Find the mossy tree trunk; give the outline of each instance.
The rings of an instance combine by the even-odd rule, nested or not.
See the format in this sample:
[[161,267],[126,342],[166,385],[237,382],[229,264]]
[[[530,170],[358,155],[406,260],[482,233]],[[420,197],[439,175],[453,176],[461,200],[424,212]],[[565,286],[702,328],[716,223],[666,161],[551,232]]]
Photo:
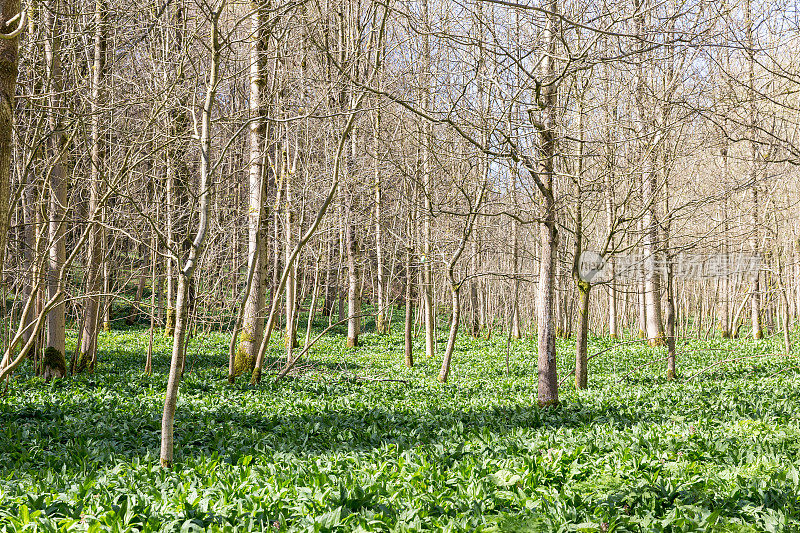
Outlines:
[[591,284],[579,279],[577,283],[579,295],[579,306],[578,327],[576,337],[576,355],[575,378],[575,385],[577,389],[588,389],[588,336],[590,292],[591,288]]
[[263,93],[267,81],[265,72],[268,35],[265,29],[264,10],[263,2],[257,1],[251,3],[250,72],[250,116],[251,122],[248,135],[249,145],[248,239],[248,271],[252,271],[252,277],[244,307],[243,322],[233,368],[230,373],[233,378],[245,372],[251,372],[254,367],[258,349],[263,334],[267,277],[267,218],[264,214],[264,204],[266,200],[266,174],[270,170],[265,164],[266,116],[265,97]]
[[47,347],[44,362],[43,372],[46,377],[63,377],[65,370],[66,307],[59,289],[61,267],[66,261],[65,228],[67,185],[66,171],[63,160],[66,140],[63,131],[63,79],[60,59],[61,49],[61,38],[56,18],[60,8],[58,0],[51,0],[46,3],[45,12],[46,26],[51,31],[45,42],[45,51],[49,92],[48,122],[52,132],[49,144],[50,169],[49,176],[49,187],[50,191],[48,219],[49,257],[47,272],[47,280],[48,294],[50,298],[57,297],[57,302],[47,314]]
[[[572,271],[572,275],[577,287],[579,296],[578,307],[578,319],[575,354],[575,387],[580,390],[588,388],[588,344],[590,292],[592,287],[588,280],[581,279],[580,261],[584,248],[584,228],[583,205],[586,195],[583,188],[584,158],[584,139],[585,131],[584,110],[586,92],[589,85],[579,77],[576,84],[579,92],[578,99],[578,150],[576,155],[575,176],[575,212],[574,249]],[[613,231],[613,227],[609,227],[609,232]]]

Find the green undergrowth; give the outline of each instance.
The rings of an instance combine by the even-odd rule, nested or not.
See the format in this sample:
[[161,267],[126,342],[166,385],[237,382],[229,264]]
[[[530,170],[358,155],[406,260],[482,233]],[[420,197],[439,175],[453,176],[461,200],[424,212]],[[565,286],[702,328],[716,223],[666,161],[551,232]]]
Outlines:
[[[169,358],[169,340],[155,335],[154,376],[143,376],[147,331],[111,331],[102,334],[96,373],[45,383],[25,369],[14,377],[0,404],[0,531],[515,531],[655,532],[800,531],[800,385],[796,360],[769,354],[781,351],[779,339],[686,341],[679,346],[678,381],[667,382],[663,349],[593,337],[589,354],[612,348],[590,360],[590,390],[575,392],[569,378],[561,388],[561,406],[544,410],[536,409],[536,339],[513,341],[506,366],[506,337],[498,334],[489,339],[459,338],[449,384],[436,382],[440,358],[425,358],[420,335],[414,369],[404,368],[402,334],[397,323],[392,335],[363,334],[359,348],[346,349],[342,334],[332,334],[315,346],[290,379],[251,388],[243,377],[234,387],[225,382],[228,338],[218,333],[191,340],[177,411],[175,468],[167,471],[158,467],[160,424]],[[560,376],[567,376],[573,360],[572,341],[559,340]],[[280,364],[280,345],[273,344],[270,362]],[[712,362],[733,358],[746,358],[711,367]]]

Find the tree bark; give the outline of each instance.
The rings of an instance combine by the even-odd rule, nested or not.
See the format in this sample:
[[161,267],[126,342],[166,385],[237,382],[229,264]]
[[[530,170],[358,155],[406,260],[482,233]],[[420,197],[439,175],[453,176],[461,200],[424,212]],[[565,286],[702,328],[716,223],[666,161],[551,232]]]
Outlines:
[[[404,361],[406,366],[410,368],[414,366],[413,347],[413,310],[415,297],[413,287],[414,280],[416,273],[413,267],[413,248],[409,245],[406,250],[405,297],[404,336]],[[410,234],[411,224],[411,219],[409,215],[408,227]]]
[[577,389],[584,389],[588,388],[588,336],[589,314],[589,296],[591,288],[590,284],[582,280],[578,280],[577,284],[579,295],[579,320],[576,338],[576,350],[575,385]]
[[[752,16],[752,6],[750,0],[745,0],[744,10],[745,18],[745,50],[747,58],[748,79],[747,83],[748,99],[748,131],[750,154],[750,172],[751,212],[751,247],[754,254],[759,254],[759,213],[760,207],[757,183],[758,173],[758,160],[759,150],[757,136],[757,111],[755,81],[755,53]],[[761,302],[759,272],[755,272],[753,279],[752,290],[750,296],[750,301],[752,336],[755,340],[763,338],[763,331],[761,321]]]
[[355,229],[355,212],[353,202],[352,193],[347,193],[346,237],[348,282],[348,318],[347,347],[353,347],[358,346],[358,339],[360,332],[360,316],[361,310],[359,265],[360,261],[360,251]]
[[476,232],[476,236],[472,243],[472,256],[471,260],[473,277],[469,283],[471,316],[470,325],[470,334],[476,338],[480,335],[481,329],[481,318],[480,309],[481,305],[479,301],[479,286],[480,282],[478,276],[480,243],[479,245],[480,234]]
[[[423,143],[422,165],[423,223],[422,297],[425,328],[425,335],[426,357],[434,357],[436,349],[436,331],[432,271],[432,181],[431,156],[429,143],[433,133],[432,124],[425,122],[425,139]],[[422,92],[421,97],[423,110],[428,111],[431,105],[432,78],[431,73],[431,50],[428,30],[423,33],[422,54]],[[430,28],[429,0],[422,0],[422,13],[424,28]]]
[[50,0],[45,9],[46,24],[51,33],[45,41],[45,51],[48,70],[49,96],[48,122],[52,132],[49,143],[51,163],[49,178],[50,193],[48,221],[49,231],[49,259],[47,273],[48,298],[57,297],[55,304],[47,315],[47,344],[44,354],[44,366],[43,371],[45,379],[52,377],[63,377],[66,372],[65,350],[66,326],[66,308],[62,294],[59,290],[59,276],[66,257],[65,235],[66,199],[67,194],[66,171],[63,163],[65,138],[62,127],[63,91],[63,83],[60,57],[61,51],[61,39],[55,18],[60,6],[56,0]]
[[[105,24],[106,10],[104,0],[96,0],[94,18],[95,28],[93,58],[91,69],[92,76],[91,99],[92,114],[91,121],[91,165],[89,211],[89,218],[94,217],[94,213],[100,209],[99,202],[103,180],[105,149],[101,126],[103,122],[101,114],[105,104],[105,94],[103,88],[105,69],[106,31]],[[87,297],[84,302],[83,322],[81,348],[75,367],[77,373],[94,370],[92,362],[96,360],[95,355],[97,351],[99,312],[100,308],[102,284],[101,273],[102,251],[101,233],[103,229],[100,223],[94,223],[91,227],[87,245],[86,282]]]
[[379,107],[375,112],[375,132],[374,136],[375,164],[374,178],[375,198],[375,240],[377,295],[376,332],[380,334],[389,334],[389,328],[387,323],[388,307],[387,303],[388,295],[388,283],[385,272],[385,261],[383,247],[383,187],[378,156],[379,130],[381,123],[381,113]]
[[[9,213],[11,166],[13,150],[13,137],[16,83],[18,72],[19,50],[19,37],[15,36],[17,28],[21,31],[24,26],[24,21],[20,0],[1,0],[0,5],[0,291],[4,286],[4,261],[9,229]],[[18,17],[15,24],[8,24],[14,17]]]
[[451,297],[452,313],[449,334],[446,349],[438,378],[440,382],[445,383],[448,379],[453,351],[458,331],[460,316],[460,300],[459,296],[460,290],[460,284],[451,279]]
[[541,105],[544,115],[544,119],[539,130],[540,143],[539,168],[534,170],[542,183],[538,184],[543,200],[543,212],[540,227],[540,259],[537,318],[538,342],[538,384],[537,403],[541,407],[559,404],[555,339],[555,319],[554,312],[556,259],[558,250],[557,209],[554,188],[554,180],[556,153],[555,129],[556,125],[557,83],[553,80],[556,69],[555,64],[558,17],[558,0],[549,0],[545,39],[547,50],[541,62],[542,78],[552,82],[542,87]]
[[267,281],[267,245],[264,209],[266,182],[265,176],[267,169],[265,163],[265,137],[266,127],[263,88],[266,83],[264,68],[266,48],[266,39],[261,2],[252,2],[250,18],[251,25],[250,56],[250,90],[249,109],[251,122],[248,134],[249,146],[248,177],[249,181],[248,198],[248,271],[252,270],[252,277],[250,289],[244,305],[243,323],[232,371],[228,373],[234,378],[244,372],[251,372],[254,366],[258,348],[263,334],[265,297]]
[[200,171],[198,217],[197,232],[190,246],[179,276],[176,304],[176,318],[174,331],[172,356],[162,419],[162,427],[160,461],[162,467],[171,468],[173,459],[173,439],[174,417],[185,355],[184,343],[186,335],[192,279],[203,250],[207,235],[212,187],[212,178],[213,166],[211,156],[211,144],[212,113],[217,89],[220,58],[220,39],[218,25],[222,8],[211,13],[211,41],[210,45],[211,59],[210,69],[201,120],[200,145]]

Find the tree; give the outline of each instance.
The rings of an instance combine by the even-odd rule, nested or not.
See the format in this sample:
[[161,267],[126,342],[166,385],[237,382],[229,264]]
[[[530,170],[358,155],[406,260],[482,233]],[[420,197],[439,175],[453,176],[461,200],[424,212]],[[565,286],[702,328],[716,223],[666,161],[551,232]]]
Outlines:
[[49,0],[45,5],[45,23],[50,32],[45,42],[47,81],[49,92],[48,124],[50,128],[49,154],[50,159],[49,180],[49,207],[48,218],[49,260],[47,270],[47,288],[49,298],[55,299],[55,304],[47,316],[47,345],[43,353],[45,379],[63,377],[66,373],[65,347],[66,333],[66,309],[60,288],[62,284],[60,277],[66,258],[65,228],[67,209],[67,177],[64,159],[66,155],[66,139],[63,128],[63,113],[64,105],[63,78],[61,66],[61,37],[56,14],[59,10],[58,0]]
[[266,163],[267,121],[265,116],[264,93],[267,86],[266,57],[269,36],[265,18],[270,7],[257,0],[252,2],[250,18],[251,30],[249,58],[250,64],[249,72],[250,90],[249,97],[250,115],[249,138],[248,187],[248,271],[252,273],[248,282],[241,336],[230,373],[232,378],[246,371],[252,371],[263,334],[265,293],[267,282],[267,232],[264,205],[266,201],[266,174],[271,171]]
[[210,52],[208,80],[205,87],[205,96],[201,116],[199,141],[200,157],[200,169],[198,215],[197,230],[188,252],[181,262],[181,268],[178,274],[178,282],[175,311],[175,324],[170,369],[162,419],[160,463],[164,468],[172,467],[174,439],[173,428],[178,393],[185,358],[184,343],[186,338],[190,290],[196,268],[201,257],[208,233],[214,167],[211,153],[212,137],[212,118],[217,90],[219,85],[219,72],[222,46],[220,35],[219,22],[225,4],[223,0],[219,5],[213,6],[209,14],[210,32],[210,40],[208,47]]
[[21,6],[19,0],[4,0],[0,5],[0,16],[3,20],[0,24],[0,289],[4,284],[4,266],[5,252],[8,233],[11,164],[12,160],[15,90],[18,70],[19,36],[25,28],[25,13],[20,10]]
[[[94,47],[91,68],[91,163],[89,213],[98,211],[104,176],[104,137],[101,129],[105,104],[105,93],[104,89],[106,42],[106,9],[104,0],[96,0],[94,18],[95,29],[94,36]],[[93,371],[97,355],[97,344],[102,284],[101,273],[102,251],[102,226],[98,223],[94,223],[90,231],[85,272],[88,296],[85,301],[82,326],[81,349],[73,358],[76,372]]]

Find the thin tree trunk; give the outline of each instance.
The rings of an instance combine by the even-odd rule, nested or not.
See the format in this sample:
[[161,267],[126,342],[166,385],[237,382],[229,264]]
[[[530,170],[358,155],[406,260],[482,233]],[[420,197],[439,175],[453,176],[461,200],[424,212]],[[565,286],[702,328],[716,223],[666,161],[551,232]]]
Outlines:
[[[24,188],[22,199],[23,219],[25,227],[23,257],[23,270],[24,274],[23,287],[24,302],[37,301],[41,278],[41,262],[37,253],[40,240],[38,233],[36,205],[37,190],[35,184],[29,181]],[[35,305],[25,305],[24,310],[20,319],[24,334],[22,338],[22,345],[27,344],[30,337],[36,312]],[[31,176],[27,173],[26,178],[31,181]],[[33,349],[35,352],[38,348],[34,343]]]
[[485,174],[481,173],[480,178],[482,182],[481,190],[475,206],[470,206],[470,211],[467,215],[466,225],[459,244],[447,264],[447,277],[450,287],[452,307],[451,321],[449,335],[445,353],[438,378],[443,384],[448,378],[452,356],[459,326],[461,308],[460,303],[460,290],[464,281],[457,281],[455,277],[455,267],[465,249],[482,205],[485,193],[488,185]]
[[187,324],[191,297],[190,293],[194,272],[201,257],[208,231],[212,180],[211,138],[212,114],[218,82],[220,55],[220,38],[218,28],[219,18],[222,12],[221,8],[211,13],[211,62],[209,76],[202,113],[200,140],[200,181],[199,186],[198,225],[196,234],[179,275],[176,305],[176,319],[171,363],[162,419],[162,427],[160,461],[162,467],[171,468],[173,459],[173,438],[174,419],[181,376],[185,360],[185,351],[184,342],[187,331]]
[[[759,254],[759,212],[760,206],[757,186],[759,149],[756,132],[757,128],[757,113],[755,79],[755,53],[753,33],[752,10],[751,0],[745,0],[744,10],[745,20],[745,51],[748,57],[748,123],[748,131],[750,150],[750,163],[751,221],[751,247],[754,254]],[[761,300],[759,275],[757,271],[754,276],[750,298],[752,335],[754,339],[763,339],[763,333],[761,321]]]
[[[436,328],[433,296],[432,247],[432,181],[431,156],[429,143],[433,133],[431,124],[425,123],[426,139],[423,143],[422,165],[423,223],[423,236],[422,240],[423,248],[422,281],[421,287],[425,327],[425,335],[426,357],[434,357],[436,349]],[[423,66],[422,71],[423,78],[421,96],[423,109],[427,111],[431,105],[431,87],[432,83],[431,68],[431,51],[429,34],[426,30],[423,34],[422,55]],[[422,13],[424,28],[430,28],[429,0],[422,0]]]
[[[293,263],[288,272],[288,277],[285,287],[285,341],[288,351],[297,346],[295,313],[297,305],[297,264]],[[284,225],[285,241],[284,253],[287,265],[293,249],[295,219],[292,191],[292,176],[288,169],[287,155],[285,153],[282,157],[282,176],[286,183],[285,196],[285,221]]]
[[318,293],[319,291],[320,265],[321,261],[316,262],[315,270],[310,307],[308,312],[308,316],[305,339],[303,347],[307,347],[309,345],[313,322],[316,310]]
[[[729,295],[731,288],[727,274],[719,279],[720,290],[721,296],[720,300],[721,308],[719,314],[719,328],[721,337],[726,338],[730,337],[730,295]],[[728,240],[729,229],[727,195],[722,198],[723,244],[723,252],[726,263],[730,260]],[[721,155],[723,166],[723,186],[727,190],[730,183],[730,174],[727,137],[723,138],[723,146],[721,151]]]
[[65,344],[66,330],[65,303],[59,289],[59,276],[66,257],[65,237],[66,199],[67,194],[66,173],[63,160],[64,145],[66,141],[62,127],[62,118],[59,114],[63,108],[63,83],[60,58],[61,50],[61,39],[55,18],[60,6],[56,0],[50,0],[45,9],[46,25],[52,32],[45,41],[45,52],[47,60],[50,98],[49,99],[48,120],[52,133],[50,139],[50,153],[52,167],[50,171],[49,230],[49,260],[47,274],[48,298],[58,297],[55,304],[47,316],[47,346],[44,353],[44,363],[43,374],[46,380],[52,377],[62,377],[66,374]]
[[[409,245],[406,250],[405,300],[404,345],[404,361],[407,367],[414,367],[413,347],[414,293],[413,287],[414,281],[416,273],[413,267],[413,248]],[[411,223],[411,218],[409,215],[408,226],[410,235]]]
[[359,275],[360,251],[355,230],[355,223],[354,219],[355,215],[352,194],[348,192],[347,199],[346,241],[347,253],[348,285],[348,322],[347,347],[353,347],[358,346],[358,338],[360,331],[360,316],[361,309]]
[[[542,183],[538,184],[543,200],[543,214],[540,230],[541,241],[538,298],[538,387],[537,402],[540,407],[558,404],[558,388],[555,337],[555,320],[554,311],[556,262],[558,251],[557,208],[554,190],[554,180],[556,153],[555,129],[556,125],[557,81],[542,87],[542,100],[545,117],[539,131],[540,143],[539,168],[533,169],[540,177]],[[549,0],[545,38],[547,53],[543,56],[541,66],[543,78],[550,80],[555,76],[555,63],[558,17],[558,0]]]
[[[148,375],[152,375],[152,358],[155,328],[156,322],[156,313],[158,281],[158,240],[156,232],[153,230],[151,238],[151,289],[150,312],[150,321],[148,347],[144,372]],[[160,207],[156,204],[156,216],[158,217]]]
[[451,279],[451,296],[452,314],[449,335],[445,353],[438,378],[440,382],[445,383],[448,379],[454,346],[457,337],[460,315],[460,300],[459,295],[460,289],[460,285]]
[[789,316],[789,304],[788,291],[785,284],[783,275],[784,269],[780,251],[777,251],[777,267],[778,289],[783,307],[783,311],[781,314],[783,338],[784,342],[784,348],[787,355],[791,353],[790,323]]
[[375,112],[375,121],[374,148],[376,155],[374,176],[375,198],[375,251],[376,257],[377,299],[376,330],[380,335],[389,333],[386,321],[387,314],[388,282],[385,273],[385,260],[383,250],[383,229],[382,225],[383,201],[383,187],[379,162],[377,155],[379,139],[379,129],[381,125],[381,114],[379,107]]
[[251,25],[250,56],[250,89],[249,108],[251,121],[248,134],[249,146],[248,175],[249,179],[248,204],[248,272],[252,271],[252,278],[244,306],[242,330],[234,358],[233,368],[229,369],[229,379],[237,376],[244,372],[251,372],[254,366],[258,348],[263,334],[265,297],[267,281],[267,244],[264,208],[266,184],[265,145],[266,122],[262,91],[265,81],[264,67],[266,48],[266,39],[261,2],[252,2],[250,18]]
[[[106,10],[104,0],[96,0],[94,19],[95,26],[94,51],[92,66],[92,97],[91,136],[92,140],[89,211],[89,218],[99,209],[98,201],[103,180],[105,149],[101,126],[103,122],[101,112],[104,107],[105,95],[103,88],[105,69],[106,32],[105,23]],[[90,230],[87,251],[88,255],[85,272],[86,280],[86,288],[89,295],[84,302],[84,308],[81,347],[76,359],[75,372],[80,373],[86,370],[93,371],[92,362],[96,357],[98,332],[97,328],[102,286],[101,272],[102,250],[101,233],[103,229],[100,223],[95,223]]]
[[576,166],[575,191],[576,202],[575,209],[575,218],[574,251],[572,275],[577,287],[579,296],[578,323],[576,339],[575,380],[576,389],[588,389],[588,355],[589,309],[591,284],[580,277],[580,258],[583,251],[584,229],[583,205],[584,199],[584,193],[582,184],[584,169],[583,161],[584,155],[584,117],[585,89],[582,89],[578,99],[579,112],[578,117],[578,149]]
[[677,375],[676,370],[676,318],[674,298],[674,286],[673,288],[674,278],[672,268],[668,265],[667,275],[666,314],[666,337],[668,353],[667,364],[667,379],[671,380],[675,379]]
[[[614,203],[614,176],[615,160],[612,144],[611,117],[616,118],[616,113],[610,113],[607,105],[606,114],[606,120],[608,124],[606,147],[606,156],[607,160],[606,164],[605,187],[605,207],[608,229],[610,236],[609,244],[612,250],[614,249],[615,238],[613,233],[615,230],[616,219]],[[618,319],[617,296],[614,264],[613,261],[609,264],[610,270],[610,281],[608,284],[609,332],[610,338],[617,338],[619,333]],[[623,315],[625,312],[625,307],[623,307]],[[610,81],[608,85],[610,89]]]
[[481,326],[479,294],[479,286],[480,282],[478,276],[479,263],[478,259],[480,244],[479,245],[480,234],[476,232],[476,237],[472,242],[472,257],[471,261],[473,278],[469,282],[471,316],[470,329],[470,334],[476,338],[480,335]]

